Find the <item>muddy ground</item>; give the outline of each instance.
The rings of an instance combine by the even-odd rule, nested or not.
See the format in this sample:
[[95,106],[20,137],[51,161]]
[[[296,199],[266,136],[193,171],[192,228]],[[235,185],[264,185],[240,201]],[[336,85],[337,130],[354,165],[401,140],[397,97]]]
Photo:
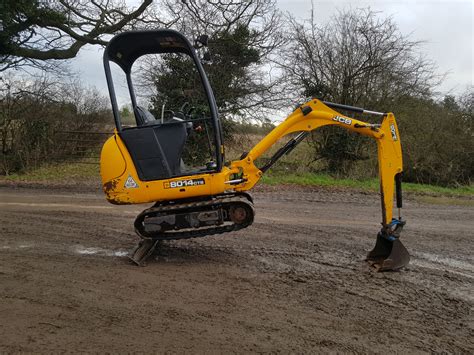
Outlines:
[[474,324],[472,311],[474,303],[474,262],[473,251],[474,209],[472,201],[424,203],[409,198],[405,203],[404,214],[408,221],[402,240],[413,256],[409,267],[400,272],[376,273],[363,262],[364,256],[374,243],[380,217],[379,199],[376,195],[347,192],[310,191],[288,187],[262,190],[254,194],[257,214],[255,223],[245,230],[214,237],[165,243],[146,267],[131,266],[126,257],[137,241],[132,226],[134,218],[145,206],[109,206],[98,191],[15,188],[2,187],[0,193],[0,352],[30,351],[35,353],[57,351],[116,352],[289,352],[421,353],[426,352],[474,353]]

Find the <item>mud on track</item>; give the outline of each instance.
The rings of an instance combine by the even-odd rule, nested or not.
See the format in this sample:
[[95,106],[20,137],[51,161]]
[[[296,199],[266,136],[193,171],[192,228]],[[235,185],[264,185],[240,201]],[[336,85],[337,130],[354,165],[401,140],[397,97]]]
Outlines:
[[406,201],[404,213],[408,221],[402,240],[412,255],[411,265],[401,272],[375,273],[363,262],[366,252],[373,246],[380,219],[378,196],[347,192],[289,191],[261,191],[254,194],[257,214],[255,223],[245,230],[216,237],[165,243],[145,268],[136,267],[128,263],[126,256],[136,243],[132,225],[134,218],[145,206],[109,206],[98,192],[76,193],[72,191],[0,188],[0,352],[30,351],[35,352],[63,351],[126,352],[139,351],[202,352],[212,350],[222,352],[350,352],[365,353],[398,352],[402,353],[431,352],[473,353],[474,258],[473,254],[474,206],[437,205]]

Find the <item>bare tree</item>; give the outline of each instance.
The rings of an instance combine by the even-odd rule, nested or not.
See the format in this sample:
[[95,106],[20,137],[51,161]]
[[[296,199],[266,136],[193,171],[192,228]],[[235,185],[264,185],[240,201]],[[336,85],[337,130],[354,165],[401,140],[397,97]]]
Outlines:
[[[254,1],[238,0],[185,0],[178,2],[171,0],[164,0],[159,10],[159,17],[166,18],[171,27],[183,33],[190,39],[197,38],[198,35],[205,34],[209,36],[209,48],[211,60],[205,63],[205,68],[208,74],[216,96],[221,114],[229,118],[256,119],[263,119],[268,116],[268,110],[281,108],[280,76],[273,64],[277,50],[284,42],[281,30],[282,17],[273,0],[258,0]],[[141,83],[143,87],[142,93],[156,89],[156,69],[160,64],[153,60],[144,62],[141,68]]]
[[375,12],[368,9],[358,9],[339,12],[327,25],[319,26],[314,22],[314,17],[302,24],[294,18],[290,20],[291,31],[289,56],[284,66],[293,83],[298,83],[304,94],[321,96],[346,104],[367,104],[377,105],[386,103],[406,94],[413,96],[429,94],[437,79],[433,62],[422,57],[419,53],[421,42],[411,40],[399,31],[398,27],[391,17],[381,17]]
[[[435,64],[419,55],[420,42],[410,40],[408,36],[401,33],[391,17],[382,17],[369,9],[356,9],[340,12],[325,25],[318,25],[312,16],[310,20],[302,22],[290,17],[288,45],[282,66],[286,73],[288,81],[300,97],[315,97],[346,104],[365,107],[382,111],[390,109],[393,103],[405,97],[429,97],[432,89],[439,78],[435,74]],[[365,149],[361,139],[346,132],[329,127],[313,135],[313,142],[316,152],[315,159],[324,159],[329,162],[329,170],[335,172],[346,172],[351,167],[351,162],[367,155],[363,153]]]
[[189,35],[195,35],[198,33],[207,34],[212,37],[215,33],[228,33],[238,26],[244,26],[252,29],[252,40],[249,45],[259,49],[261,58],[262,59],[269,55],[273,54],[275,48],[282,44],[283,40],[280,30],[282,19],[280,11],[276,8],[276,4],[274,0],[256,0],[252,1],[242,0],[221,0],[217,1],[207,0],[183,0],[178,3],[172,0],[165,0],[163,10],[167,17],[175,19],[174,22],[177,29]]
[[87,44],[105,45],[107,41],[107,36],[126,29],[132,28],[144,20],[152,0],[145,0],[135,9],[128,8],[122,0],[97,0],[93,1],[79,0],[64,0],[52,1],[30,0],[18,0],[16,1],[2,1],[0,7],[0,71],[27,66],[48,69],[54,66],[50,60],[62,60],[75,57],[80,49]]
[[472,90],[468,90],[456,98],[449,95],[440,100],[413,98],[407,99],[397,109],[398,119],[400,123],[400,133],[402,137],[403,151],[403,157],[405,165],[404,174],[404,179],[414,182],[450,186],[471,185],[474,174],[474,147],[473,130],[474,126],[472,106],[473,102]]
[[38,166],[46,162],[53,162],[59,156],[70,158],[77,158],[87,153],[78,149],[82,144],[81,140],[65,141],[63,136],[56,134],[60,131],[76,130],[89,131],[110,120],[110,111],[107,107],[108,99],[93,89],[86,89],[77,82],[61,82],[45,75],[39,76],[35,78],[15,76],[8,72],[0,80],[0,175],[7,174]]

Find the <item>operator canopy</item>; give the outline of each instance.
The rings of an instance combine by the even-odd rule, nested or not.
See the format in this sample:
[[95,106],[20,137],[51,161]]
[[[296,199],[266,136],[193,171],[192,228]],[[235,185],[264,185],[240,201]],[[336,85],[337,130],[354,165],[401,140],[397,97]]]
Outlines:
[[172,53],[184,53],[192,56],[191,49],[192,45],[183,35],[173,30],[155,30],[151,31],[141,31],[125,32],[117,35],[111,40],[106,48],[105,53],[106,57],[111,61],[119,65],[126,73],[130,72],[132,66],[136,59],[147,54]]
[[[208,81],[199,57],[190,41],[174,30],[161,29],[156,30],[123,32],[111,39],[104,52],[104,67],[116,126],[119,136],[127,148],[141,181],[151,181],[206,172],[221,171],[224,158],[221,148],[222,137],[214,95]],[[131,108],[135,119],[120,113],[110,67],[110,62],[117,64],[125,74],[125,78],[118,73],[115,74],[121,79],[125,79],[129,90]],[[142,85],[136,95],[134,85],[135,78]],[[142,67],[145,62],[149,70]],[[196,43],[204,40],[197,38]],[[179,70],[171,70],[177,66]]]

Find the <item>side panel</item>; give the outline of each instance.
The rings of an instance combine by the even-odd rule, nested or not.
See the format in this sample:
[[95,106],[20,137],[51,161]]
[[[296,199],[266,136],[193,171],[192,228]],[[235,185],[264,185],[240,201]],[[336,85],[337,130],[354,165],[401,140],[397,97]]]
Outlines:
[[103,146],[101,151],[100,164],[100,171],[102,179],[102,183],[104,184],[112,179],[117,178],[123,175],[126,169],[126,163],[124,158],[116,142],[116,136],[114,135],[106,140]]
[[132,159],[120,137],[116,134],[113,138],[109,139],[104,146],[101,157],[101,171],[103,187],[107,200],[114,204],[129,204],[146,203],[169,200],[175,200],[192,197],[201,196],[207,196],[219,194],[231,187],[225,184],[232,172],[231,170],[225,167],[220,173],[212,174],[200,174],[189,176],[184,176],[176,178],[150,181],[144,181],[140,180]]

